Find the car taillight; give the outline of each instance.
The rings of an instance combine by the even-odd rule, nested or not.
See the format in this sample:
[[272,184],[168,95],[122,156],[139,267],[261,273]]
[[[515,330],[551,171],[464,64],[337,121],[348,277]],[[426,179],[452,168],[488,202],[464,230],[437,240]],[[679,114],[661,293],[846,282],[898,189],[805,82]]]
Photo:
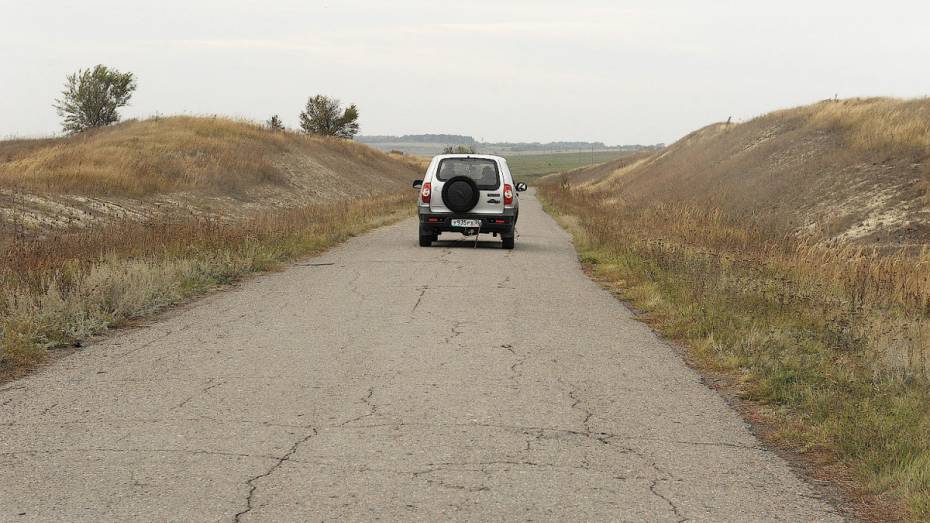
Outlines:
[[430,203],[431,195],[431,183],[424,183],[421,189],[421,198],[422,202],[427,204]]
[[513,189],[511,185],[505,184],[503,193],[504,203],[506,205],[513,205]]

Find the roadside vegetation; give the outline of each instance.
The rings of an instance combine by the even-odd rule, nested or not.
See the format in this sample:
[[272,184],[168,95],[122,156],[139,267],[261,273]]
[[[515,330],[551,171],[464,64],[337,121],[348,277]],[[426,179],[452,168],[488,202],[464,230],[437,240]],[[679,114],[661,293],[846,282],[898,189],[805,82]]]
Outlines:
[[[80,346],[90,338],[253,273],[275,269],[296,258],[317,253],[350,237],[410,215],[410,181],[422,175],[422,160],[389,155],[340,137],[287,131],[276,117],[267,125],[221,118],[177,116],[91,127],[58,139],[0,141],[0,380],[16,377],[48,359],[55,349]],[[352,132],[355,113],[350,113],[340,134]]]
[[151,222],[124,222],[82,231],[71,231],[26,239],[6,238],[0,245],[0,379],[14,376],[47,359],[49,349],[77,346],[90,337],[234,281],[250,273],[274,269],[295,258],[317,253],[354,235],[410,215],[409,194],[395,194],[267,212],[229,223],[197,219]]
[[270,130],[275,131],[283,131],[286,129],[279,115],[275,114],[270,117],[265,123],[266,127]]
[[[928,176],[923,166],[930,156],[927,100],[905,101],[879,99],[832,102],[770,114],[744,124],[711,126],[654,155],[621,165],[603,166],[547,178],[540,189],[544,201],[572,231],[582,260],[590,265],[595,276],[641,310],[661,333],[684,344],[694,365],[725,376],[734,389],[753,403],[776,431],[770,436],[780,443],[843,465],[876,511],[898,506],[906,519],[930,520],[930,248],[921,219],[930,203],[922,192]],[[850,205],[848,184],[888,199],[908,216],[870,222],[868,234],[843,234],[861,227],[886,207]],[[794,200],[779,178],[783,173],[812,195]],[[767,178],[745,169],[750,160],[761,162]],[[747,205],[735,193],[770,207]],[[894,514],[875,512],[876,519],[894,519]],[[849,217],[821,213],[822,206]],[[861,171],[874,179],[862,183]]]

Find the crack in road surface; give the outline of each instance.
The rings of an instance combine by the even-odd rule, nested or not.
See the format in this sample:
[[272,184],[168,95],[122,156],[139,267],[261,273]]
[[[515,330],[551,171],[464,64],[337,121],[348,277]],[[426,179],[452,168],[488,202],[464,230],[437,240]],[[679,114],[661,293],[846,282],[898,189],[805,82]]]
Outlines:
[[526,362],[529,357],[529,354],[518,354],[510,344],[505,344],[501,346],[515,356],[513,363],[509,367],[509,374],[508,379],[511,381],[513,389],[518,390],[520,386],[519,381],[522,376],[521,368]]
[[689,518],[683,517],[677,505],[668,497],[658,491],[657,486],[661,479],[657,478],[652,481],[649,488],[653,494],[667,503],[669,507],[677,518],[678,523],[683,523],[690,520]]
[[205,387],[198,392],[187,397],[174,408],[179,409],[185,406],[197,397],[202,395],[217,387],[224,385],[227,382],[224,380],[217,380],[210,378],[207,383]]
[[590,421],[593,416],[593,412],[583,407],[581,399],[577,397],[579,387],[560,378],[559,377],[559,382],[569,387],[568,394],[569,397],[572,401],[570,408],[575,410],[584,416],[583,417],[581,424],[583,426],[585,434],[591,434],[592,430],[589,425]]
[[339,428],[344,427],[352,423],[371,417],[378,415],[378,407],[372,401],[374,394],[374,387],[369,387],[365,396],[361,398],[360,402],[364,404],[368,407],[368,411],[364,414],[351,418],[338,425]]
[[182,520],[401,520],[742,521],[746,520],[839,521],[843,515],[823,500],[822,487],[805,483],[783,459],[766,449],[718,394],[704,386],[676,353],[618,301],[584,276],[568,235],[544,214],[530,192],[521,194],[520,237],[513,252],[502,250],[498,241],[440,242],[433,248],[418,248],[414,219],[352,239],[317,259],[302,260],[295,268],[263,276],[87,347],[0,389],[0,521],[25,517],[39,520]]
[[268,478],[295,454],[301,445],[317,435],[315,428],[312,432],[306,435],[292,445],[285,454],[278,458],[267,470],[260,474],[249,478],[246,482],[248,489],[245,504],[245,508],[241,511],[235,514],[234,521],[238,522],[250,512],[253,510],[253,502],[255,494],[258,488],[258,482],[264,479]]
[[411,311],[411,314],[414,314],[421,303],[426,293],[429,289],[429,285],[424,285],[418,290],[420,291],[416,301]]

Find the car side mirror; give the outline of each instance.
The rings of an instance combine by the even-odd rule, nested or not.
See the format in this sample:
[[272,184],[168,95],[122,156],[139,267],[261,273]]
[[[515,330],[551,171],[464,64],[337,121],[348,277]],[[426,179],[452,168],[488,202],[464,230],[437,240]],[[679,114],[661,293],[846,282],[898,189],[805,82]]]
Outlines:
[[522,182],[518,182],[517,184],[516,182],[515,188],[517,192],[522,192],[526,191],[528,187],[526,183]]
[[423,184],[423,180],[419,179],[418,180],[414,180],[412,184],[412,187],[417,189],[421,188]]

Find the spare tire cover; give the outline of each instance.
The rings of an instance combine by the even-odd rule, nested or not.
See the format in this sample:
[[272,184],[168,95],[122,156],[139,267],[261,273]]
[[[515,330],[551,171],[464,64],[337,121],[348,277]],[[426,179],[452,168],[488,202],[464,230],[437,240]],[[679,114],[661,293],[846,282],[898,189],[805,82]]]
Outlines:
[[442,190],[442,200],[446,207],[454,212],[462,213],[472,210],[477,204],[480,197],[480,192],[474,180],[465,176],[458,176],[452,178],[444,183]]

